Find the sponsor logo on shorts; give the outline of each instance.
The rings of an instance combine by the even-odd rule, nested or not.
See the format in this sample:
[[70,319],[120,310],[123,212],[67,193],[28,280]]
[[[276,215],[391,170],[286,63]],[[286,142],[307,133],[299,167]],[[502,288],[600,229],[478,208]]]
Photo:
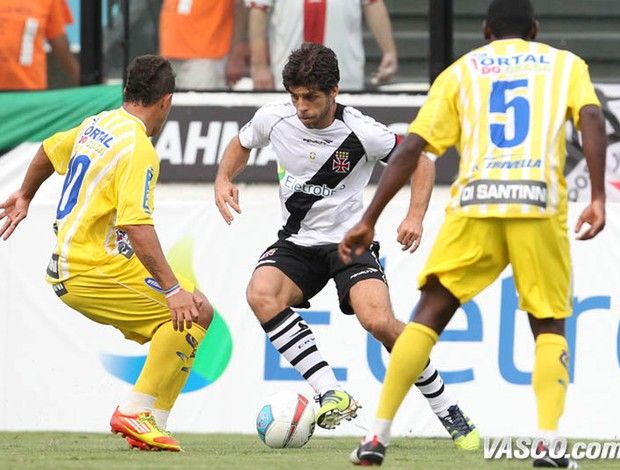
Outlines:
[[163,290],[155,279],[151,277],[149,277],[144,279],[145,284],[150,287],[156,291],[161,292],[163,292]]
[[66,288],[62,282],[61,283],[53,284],[52,287],[55,294],[60,297],[63,295],[67,294],[68,292]]
[[375,273],[379,272],[379,270],[375,268],[369,267],[350,276],[350,279],[353,279],[362,275]]
[[59,257],[57,254],[53,254],[48,264],[47,271],[47,275],[55,279],[59,279],[58,266]]
[[497,204],[501,203],[516,204],[525,204],[537,206],[544,208],[547,206],[547,186],[545,182],[538,181],[524,180],[503,181],[501,180],[478,180],[470,183],[464,187],[461,193],[461,206],[484,204]]
[[273,255],[277,250],[277,248],[273,248],[266,251],[260,256],[259,261],[269,257]]

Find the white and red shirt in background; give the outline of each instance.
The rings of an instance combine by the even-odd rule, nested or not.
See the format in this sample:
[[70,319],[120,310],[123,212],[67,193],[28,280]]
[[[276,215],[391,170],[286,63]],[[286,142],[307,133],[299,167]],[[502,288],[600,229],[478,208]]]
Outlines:
[[245,0],[246,7],[266,9],[271,13],[269,23],[269,40],[271,67],[277,89],[283,89],[281,81],[282,71],[291,52],[300,47],[303,42],[321,43],[335,51],[338,58],[340,73],[340,89],[344,91],[362,90],[364,86],[364,72],[365,56],[362,38],[362,7],[377,0]]

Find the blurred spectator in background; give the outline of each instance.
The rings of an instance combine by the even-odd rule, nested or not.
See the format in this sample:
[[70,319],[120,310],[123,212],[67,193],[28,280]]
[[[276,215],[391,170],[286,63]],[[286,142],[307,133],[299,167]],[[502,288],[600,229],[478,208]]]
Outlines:
[[390,19],[383,0],[244,0],[249,9],[249,36],[251,55],[251,74],[255,90],[285,89],[281,83],[275,83],[274,77],[281,77],[283,68],[291,52],[300,47],[303,42],[321,43],[334,50],[338,58],[340,73],[340,90],[349,91],[363,90],[364,86],[364,74],[365,54],[362,39],[362,25],[361,18],[363,9],[367,24],[383,53],[382,60],[371,80],[374,85],[388,82],[396,72],[398,67],[396,47],[393,39]]
[[79,64],[71,53],[65,31],[65,25],[73,22],[71,12],[65,0],[0,0],[0,90],[39,90],[47,88],[47,61],[45,49],[45,39],[50,44],[52,52],[68,76],[68,82],[74,85],[79,85]]
[[175,71],[177,88],[203,90],[230,87],[246,74],[249,61],[249,48],[247,42],[247,13],[242,0],[164,0],[161,10],[159,32],[161,54],[170,60]]

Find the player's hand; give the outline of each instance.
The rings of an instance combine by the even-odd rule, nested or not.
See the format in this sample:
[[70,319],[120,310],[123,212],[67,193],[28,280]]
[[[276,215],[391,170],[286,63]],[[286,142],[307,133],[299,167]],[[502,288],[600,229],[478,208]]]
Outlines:
[[418,248],[421,240],[423,230],[423,226],[421,221],[410,218],[405,218],[398,227],[397,232],[397,240],[402,246],[402,251],[407,251],[408,249],[411,254]]
[[193,296],[194,302],[197,308],[200,309],[204,303],[203,298],[195,293],[193,293]]
[[579,217],[575,228],[576,238],[579,240],[586,240],[594,238],[605,226],[605,206],[603,201],[592,201],[584,210]]
[[374,238],[374,227],[368,225],[363,222],[360,222],[349,230],[345,235],[338,247],[339,256],[342,261],[347,264],[351,262],[352,254],[358,256],[364,253],[371,244]]
[[228,88],[229,87],[233,87],[242,77],[246,76],[248,68],[248,64],[250,59],[250,53],[248,43],[240,43],[232,47],[225,67],[225,75]]
[[234,219],[229,209],[229,206],[239,214],[242,212],[239,203],[239,191],[237,187],[229,181],[221,180],[216,180],[214,188],[216,205],[220,213],[226,222],[226,223],[230,225]]
[[173,327],[175,330],[180,331],[191,328],[193,322],[198,320],[198,316],[199,314],[195,299],[193,294],[181,288],[177,293],[166,298],[167,303],[170,310]]
[[253,89],[257,91],[271,91],[275,89],[275,84],[273,76],[270,69],[269,65],[253,65],[251,68],[251,75],[253,82]]
[[18,191],[9,196],[6,201],[0,204],[0,222],[4,219],[6,219],[0,229],[0,236],[3,240],[7,240],[11,235],[19,223],[27,216],[29,205],[31,200],[23,196],[22,192]]
[[389,82],[394,76],[398,69],[398,62],[396,54],[392,53],[385,53],[382,58],[382,60],[376,71],[372,76],[371,81],[373,85],[381,85]]

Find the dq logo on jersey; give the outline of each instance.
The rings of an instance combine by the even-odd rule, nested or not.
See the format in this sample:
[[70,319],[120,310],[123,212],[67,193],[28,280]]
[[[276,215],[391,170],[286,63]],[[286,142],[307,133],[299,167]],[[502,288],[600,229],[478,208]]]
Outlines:
[[346,173],[350,171],[349,153],[345,151],[337,151],[332,165],[332,169],[337,173]]
[[[198,347],[191,371],[182,393],[198,390],[215,382],[223,373],[229,364],[232,353],[232,338],[229,328],[218,311],[214,308],[214,315],[205,337]],[[99,356],[102,363],[107,372],[128,383],[135,384],[146,360],[146,356],[124,356],[104,353]],[[198,287],[192,267],[193,238],[185,238],[176,243],[168,252],[167,257],[174,270],[191,281]],[[154,284],[146,279],[144,280],[150,287],[155,288]]]

